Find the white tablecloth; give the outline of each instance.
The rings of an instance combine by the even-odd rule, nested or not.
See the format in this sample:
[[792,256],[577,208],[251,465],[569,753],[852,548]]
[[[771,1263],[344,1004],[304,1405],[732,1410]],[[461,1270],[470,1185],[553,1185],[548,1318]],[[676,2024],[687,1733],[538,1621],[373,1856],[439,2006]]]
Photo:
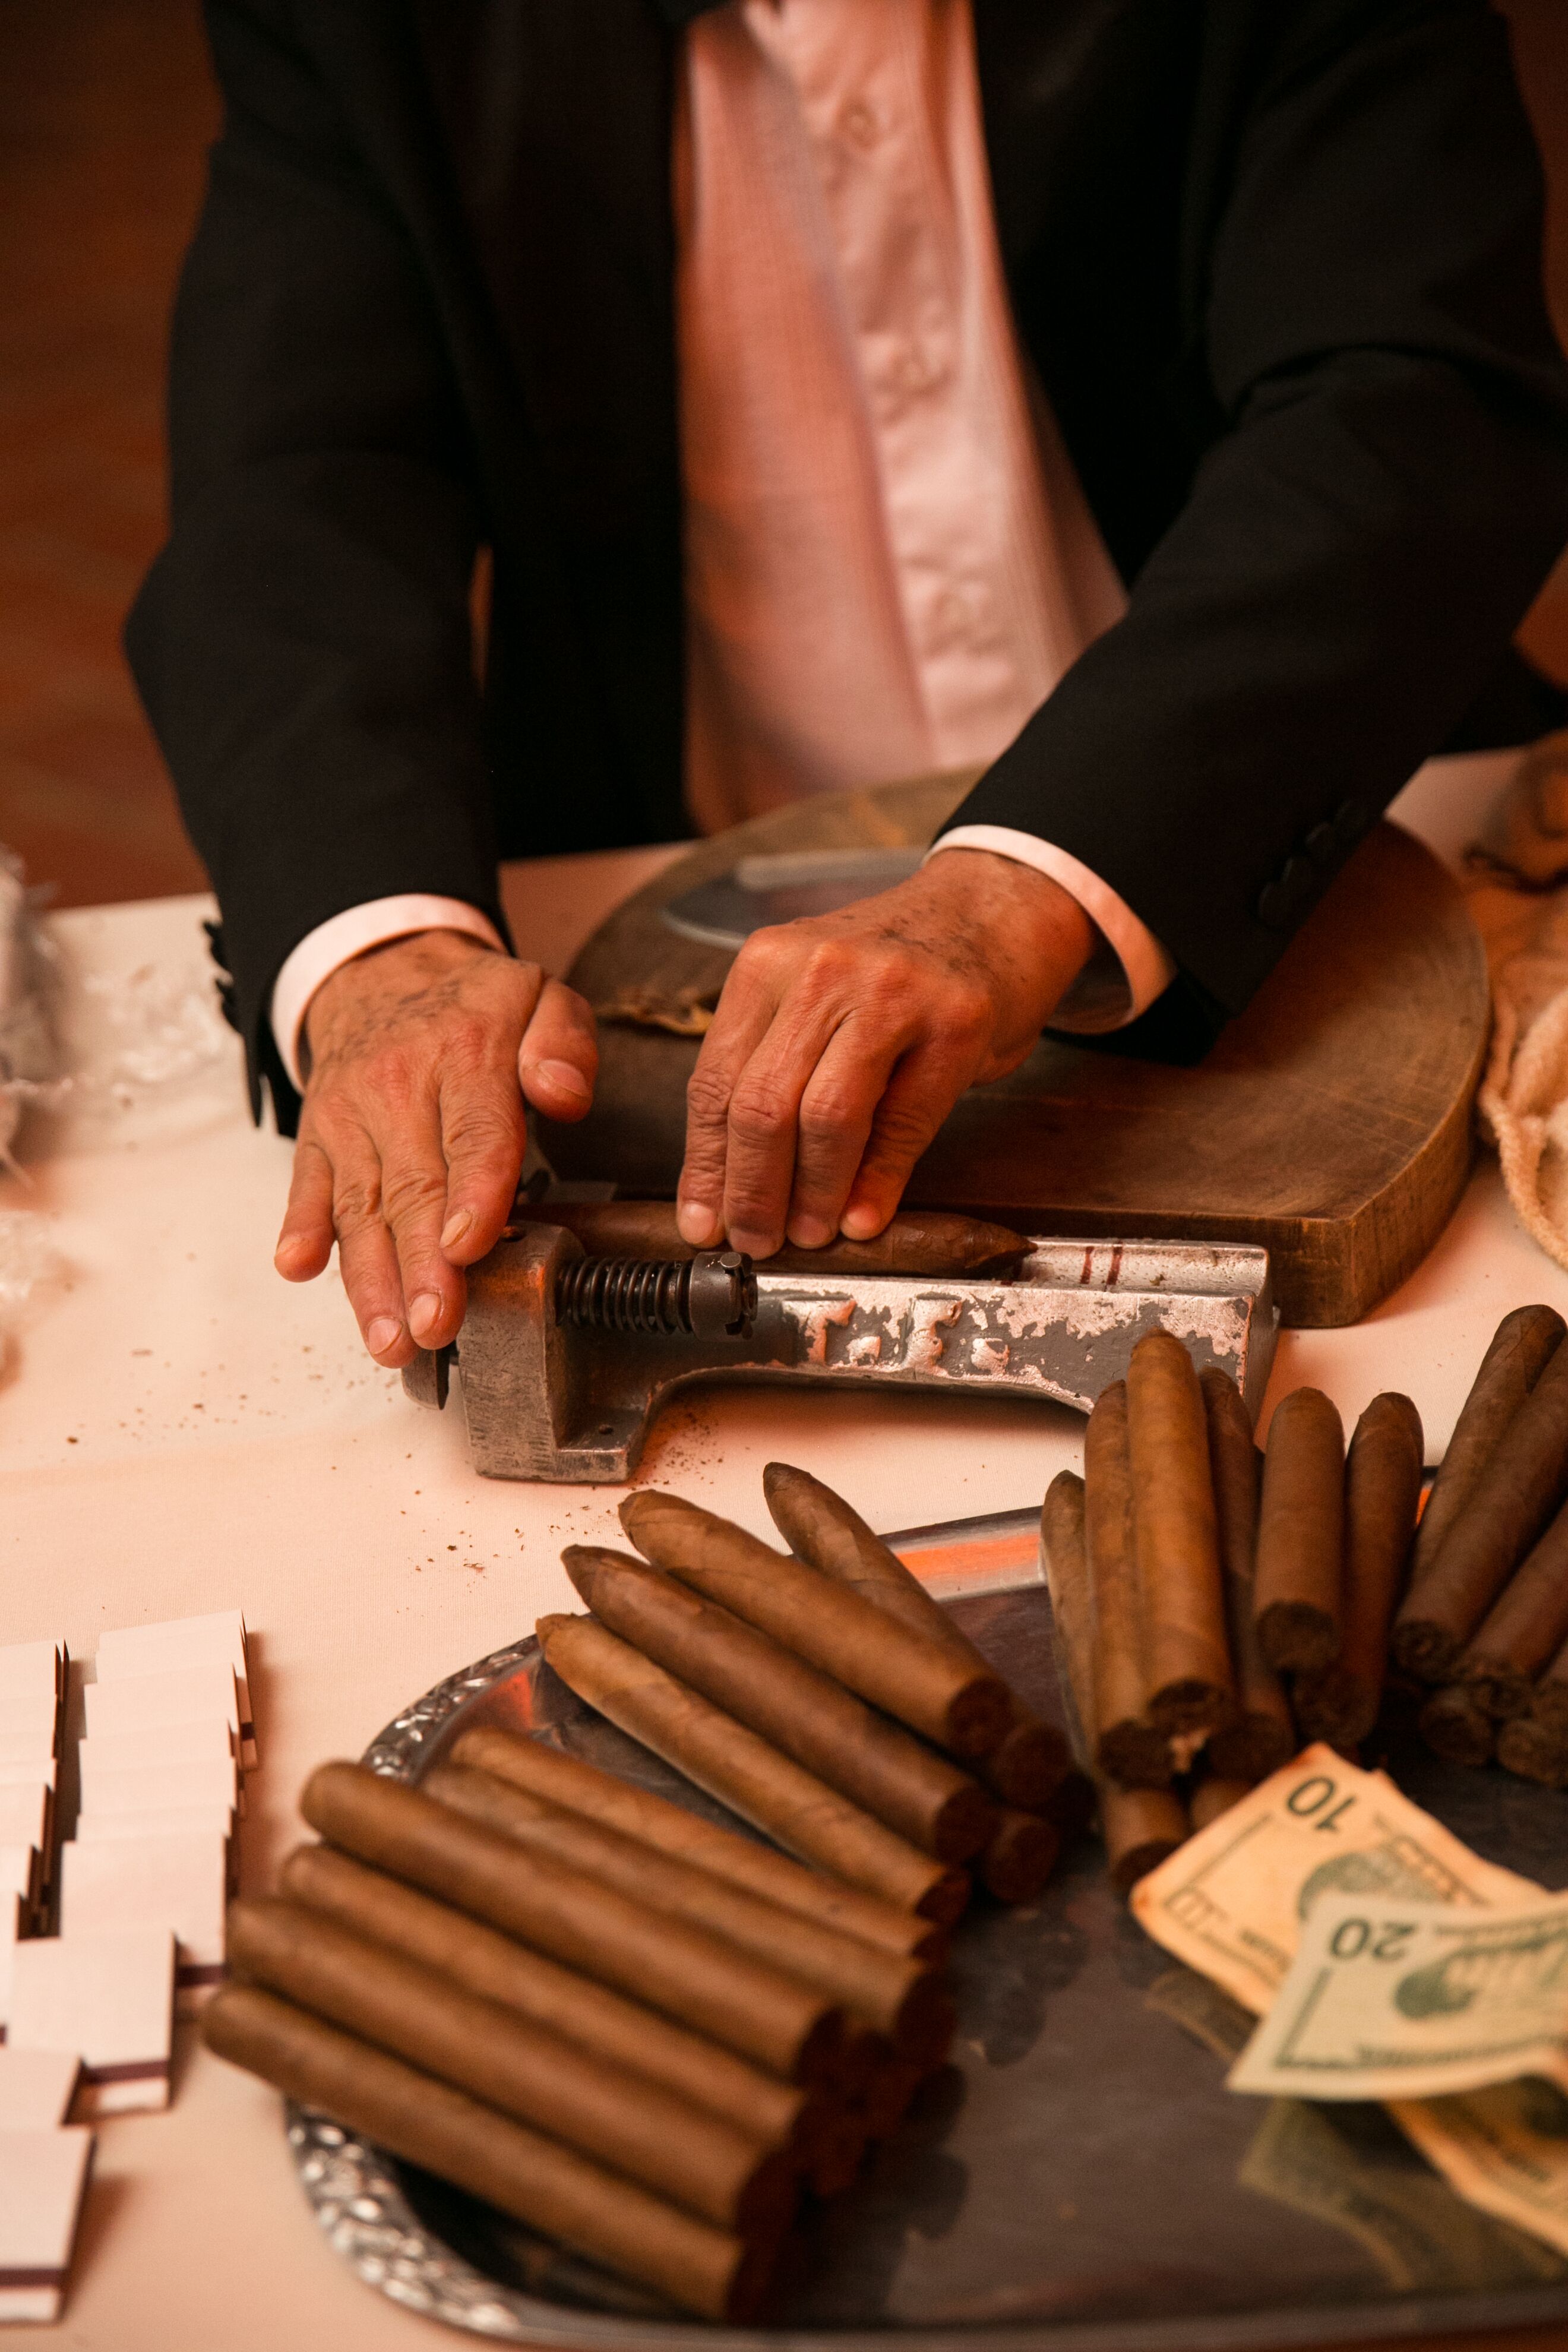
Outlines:
[[[25,1181],[0,1177],[0,1206],[45,1217],[58,1266],[11,1322],[0,1379],[0,1642],[60,1634],[86,1660],[101,1629],[228,1605],[246,1611],[262,1760],[242,1837],[245,1883],[260,1888],[297,1834],[296,1791],[321,1758],[354,1754],[406,1701],[458,1667],[528,1630],[540,1612],[574,1603],[557,1557],[564,1541],[610,1538],[618,1491],[485,1483],[468,1468],[460,1412],[423,1413],[363,1354],[335,1273],[302,1289],[278,1281],[269,1256],[287,1188],[289,1146],[247,1122],[236,1041],[224,1037],[203,1066],[159,1088],[126,1077],[51,1133],[39,1126]],[[170,2113],[104,2126],[66,2319],[40,2337],[104,2352],[278,2352],[431,2344],[429,2326],[361,2286],[315,2231],[295,2184],[269,2092],[188,2048]],[[768,1533],[758,1473],[774,1455],[808,1465],[884,1528],[1037,1503],[1051,1475],[1079,1458],[1082,1423],[1058,1409],[885,1395],[861,1400],[776,1391],[703,1394],[669,1413],[652,1437],[643,1473]],[[1397,1296],[1354,1330],[1284,1335],[1271,1392],[1311,1380],[1352,1418],[1379,1386],[1409,1391],[1439,1452],[1486,1338],[1508,1307],[1545,1297],[1568,1313],[1568,1282],[1518,1230],[1489,1162],[1434,1255]],[[144,999],[204,982],[203,900],[184,899],[63,914],[53,921],[100,1071],[119,1019],[127,1053],[145,1041]],[[510,896],[517,933],[560,970],[574,943],[663,854],[634,853],[515,868]],[[1468,828],[1468,788],[1439,774],[1408,804],[1409,818],[1445,847]]]

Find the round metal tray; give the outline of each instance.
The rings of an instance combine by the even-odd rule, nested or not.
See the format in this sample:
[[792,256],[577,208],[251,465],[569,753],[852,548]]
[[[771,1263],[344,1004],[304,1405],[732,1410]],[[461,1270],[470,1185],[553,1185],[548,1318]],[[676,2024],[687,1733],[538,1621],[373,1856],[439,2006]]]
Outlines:
[[[479,2336],[559,2347],[831,2347],[839,2352],[886,2352],[890,2334],[950,2352],[1239,2352],[1568,2320],[1568,2258],[1461,2204],[1376,2108],[1262,2105],[1225,2091],[1226,2056],[1240,2021],[1228,2003],[1146,1939],[1109,1887],[1099,1846],[1089,1839],[1063,1863],[1041,1903],[1019,1912],[978,1906],[954,1940],[961,2026],[953,2060],[850,2194],[806,2216],[795,2277],[772,2327],[747,2331],[696,2324],[442,2183],[358,2142],[329,2118],[289,2106],[286,2124],[301,2182],[321,2226],[363,2279],[399,2304]],[[558,1745],[719,1820],[729,1815],[566,1692],[528,1639],[439,1684],[385,1728],[363,1759],[375,1770],[416,1782],[462,1726],[495,1722]],[[1377,1748],[1404,1788],[1478,1850],[1555,1888],[1568,1885],[1568,1797],[1439,1763],[1397,1724]],[[1033,1704],[1059,1717],[1045,1592],[1035,1587],[955,1604],[954,1614]]]

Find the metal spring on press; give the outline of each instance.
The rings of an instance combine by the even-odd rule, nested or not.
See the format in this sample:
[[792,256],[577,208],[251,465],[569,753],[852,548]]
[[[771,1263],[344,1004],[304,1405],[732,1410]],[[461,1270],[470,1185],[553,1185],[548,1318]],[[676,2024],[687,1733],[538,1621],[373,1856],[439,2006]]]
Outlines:
[[584,1256],[561,1269],[556,1282],[555,1308],[557,1323],[595,1329],[668,1336],[746,1336],[756,1313],[757,1289],[751,1259],[741,1252],[707,1252],[689,1261]]

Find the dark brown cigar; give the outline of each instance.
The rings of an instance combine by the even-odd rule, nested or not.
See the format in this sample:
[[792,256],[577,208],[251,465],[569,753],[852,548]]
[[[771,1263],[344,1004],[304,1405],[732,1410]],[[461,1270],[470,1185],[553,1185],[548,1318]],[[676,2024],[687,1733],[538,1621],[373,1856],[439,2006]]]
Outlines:
[[1560,1510],[1502,1591],[1457,1664],[1457,1679],[1469,1689],[1484,1711],[1501,1721],[1530,1709],[1537,1679],[1568,1638],[1568,1507]]
[[1226,1625],[1215,1502],[1209,1472],[1206,1423],[1197,1375],[1184,1346],[1169,1333],[1157,1330],[1138,1342],[1130,1360],[1127,1385],[1134,1538],[1142,1608],[1149,1710],[1156,1725],[1167,1734],[1209,1732],[1236,1718],[1237,1702]]
[[1396,1620],[1393,1646],[1395,1661],[1407,1672],[1432,1682],[1447,1680],[1457,1661],[1513,1570],[1568,1495],[1568,1349],[1558,1347],[1510,1420],[1417,1587],[1412,1588]]
[[[786,1464],[772,1463],[763,1471],[764,1496],[775,1524],[798,1558],[858,1591],[863,1598],[916,1634],[928,1636],[977,1670],[990,1672],[989,1663],[904,1563],[842,1498],[807,1473]],[[1005,1804],[1034,1811],[1048,1801],[1069,1766],[1067,1744],[1055,1727],[1032,1715],[1012,1693],[1008,1727],[991,1754],[973,1763],[979,1779]]]
[[1342,1420],[1330,1400],[1313,1388],[1300,1388],[1280,1401],[1270,1423],[1262,1479],[1255,1579],[1255,1617],[1258,1644],[1276,1672],[1315,1673],[1331,1663],[1341,1648],[1343,1572],[1344,1444]]
[[1061,1848],[1060,1833],[1041,1816],[1011,1808],[1001,1811],[993,1836],[976,1863],[977,1876],[992,1895],[1006,1905],[1020,1905],[1034,1901],[1047,1885]]
[[1454,1521],[1464,1507],[1502,1434],[1564,1336],[1563,1318],[1546,1306],[1533,1305],[1515,1309],[1502,1319],[1488,1349],[1455,1427],[1421,1517],[1412,1558],[1411,1591],[1417,1594]]
[[[882,1234],[865,1243],[838,1238],[816,1251],[786,1246],[757,1265],[767,1273],[845,1274],[904,1273],[934,1276],[1004,1275],[1015,1269],[1030,1246],[1025,1237],[999,1225],[939,1213],[906,1212],[896,1216]],[[687,1259],[698,1253],[679,1236],[673,1202],[613,1201],[605,1202],[516,1203],[509,1220],[513,1228],[540,1223],[563,1225],[577,1235],[588,1254]]]
[[1537,1682],[1532,1699],[1531,1711],[1533,1719],[1549,1729],[1568,1737],[1568,1641]]
[[455,1764],[437,1766],[422,1785],[438,1801],[514,1839],[531,1853],[591,1877],[649,1908],[684,1919],[811,1986],[889,2038],[901,2056],[940,2063],[951,2041],[952,2006],[939,1974],[918,1962],[877,1949],[778,1906],[491,1774]]
[[1470,1692],[1458,1685],[1440,1687],[1426,1699],[1419,1715],[1419,1728],[1424,1740],[1433,1752],[1453,1762],[1476,1769],[1486,1764],[1493,1755],[1496,1739],[1496,1726],[1479,1706]]
[[1092,1825],[1096,1818],[1097,1798],[1094,1784],[1089,1775],[1074,1767],[1068,1770],[1043,1810],[1043,1815],[1058,1832],[1064,1843],[1081,1837]]
[[1247,1412],[1235,1381],[1215,1365],[1199,1375],[1205,1409],[1226,1608],[1226,1625],[1237,1685],[1238,1713],[1235,1722],[1212,1733],[1205,1755],[1213,1777],[1254,1785],[1288,1761],[1300,1746],[1282,1679],[1264,1658],[1257,1638],[1255,1620],[1255,1569],[1261,1462]]
[[933,1742],[959,1756],[984,1755],[999,1742],[1010,1721],[1009,1694],[994,1670],[959,1660],[945,1645],[892,1621],[851,1589],[767,1545],[721,1517],[671,1495],[645,1488],[621,1505],[621,1521],[639,1551]]
[[1199,1780],[1194,1789],[1190,1800],[1191,1821],[1194,1832],[1202,1830],[1246,1798],[1255,1783],[1211,1773]]
[[663,1571],[599,1547],[571,1546],[562,1559],[579,1595],[603,1624],[918,1847],[945,1862],[964,1863],[985,1844],[995,1823],[996,1807],[973,1780],[768,1635]]
[[1095,1763],[1111,1780],[1126,1787],[1164,1787],[1173,1779],[1173,1760],[1168,1735],[1151,1720],[1142,1595],[1135,1554],[1126,1382],[1118,1380],[1100,1392],[1089,1415],[1085,1442],[1085,1528],[1090,1598],[1096,1717],[1100,1727]]
[[857,2112],[862,2120],[868,2139],[877,2141],[889,2137],[898,2128],[925,2075],[923,2072],[898,2060],[888,2060],[864,2092]]
[[[1084,1484],[1073,1473],[1062,1472],[1047,1490],[1042,1515],[1042,1542],[1053,1612],[1053,1628],[1063,1687],[1070,1696],[1087,1754],[1097,1744],[1090,1602],[1086,1555]],[[1172,1790],[1123,1790],[1102,1780],[1098,1785],[1100,1814],[1112,1882],[1122,1894],[1177,1848],[1190,1832],[1185,1808]]]
[[203,2037],[211,2050],[310,2107],[324,2111],[353,2132],[629,2278],[658,2289],[680,2307],[711,2319],[750,2322],[762,2307],[775,2251],[723,2232],[385,2053],[262,1990],[238,1986],[221,1990],[203,2013]]
[[645,2185],[721,2228],[742,2236],[778,2231],[794,2210],[794,2168],[788,2158],[637,2075],[602,2063],[572,2043],[529,2023],[507,2008],[468,1993],[437,1973],[295,1904],[274,1898],[237,1904],[227,1915],[227,1959],[237,1971],[447,2083]]
[[970,1884],[963,1873],[928,1858],[660,1668],[589,1619],[552,1616],[539,1620],[538,1637],[549,1664],[581,1698],[797,1856],[889,1901],[951,1926],[963,1910]]
[[529,2020],[611,2065],[641,2074],[687,2103],[725,2118],[760,2145],[787,2148],[810,2160],[823,2127],[825,2102],[510,1939],[325,1845],[304,1845],[287,1858],[279,1883],[287,1896]]
[[823,2131],[806,2176],[815,2195],[825,2198],[841,2194],[854,2183],[863,2163],[869,2136],[860,2108],[837,2108],[833,2112],[830,2126]]
[[1520,1717],[1500,1727],[1497,1750],[1499,1760],[1513,1774],[1554,1789],[1568,1788],[1568,1736],[1560,1735],[1530,1717]]
[[757,1963],[729,1943],[663,1914],[652,1913],[584,1875],[521,1853],[512,1840],[465,1819],[421,1792],[344,1761],[320,1766],[306,1785],[300,1807],[307,1822],[333,1843],[673,2018],[790,2080],[832,2080],[839,2063],[845,2029],[841,2011],[798,1981]]
[[493,1774],[708,1872],[784,1908],[882,1949],[936,1963],[946,1956],[948,1937],[933,1921],[900,1910],[843,1883],[804,1867],[782,1854],[542,1742],[482,1725],[461,1734],[450,1751],[450,1761]]
[[1345,1471],[1344,1577],[1342,1644],[1339,1657],[1317,1673],[1299,1678],[1292,1696],[1304,1738],[1352,1748],[1370,1734],[1382,1706],[1393,1618],[1402,1595],[1423,1477],[1423,1435],[1418,1412],[1407,1396],[1387,1391],[1373,1399],[1361,1416],[1351,1443]]

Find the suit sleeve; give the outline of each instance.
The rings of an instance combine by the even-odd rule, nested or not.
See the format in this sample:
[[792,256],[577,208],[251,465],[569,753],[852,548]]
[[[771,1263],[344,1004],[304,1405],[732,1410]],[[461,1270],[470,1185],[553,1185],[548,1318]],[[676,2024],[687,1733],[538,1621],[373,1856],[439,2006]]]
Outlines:
[[126,626],[132,667],[223,910],[216,952],[232,978],[225,998],[249,1053],[253,1108],[266,1075],[286,1129],[298,1111],[265,1017],[274,978],[295,942],[345,907],[416,890],[475,903],[502,929],[468,602],[479,531],[470,456],[420,263],[292,32],[285,0],[214,0],[207,17],[226,109],[204,208],[177,295],[171,371],[171,530]]
[[1126,618],[1090,647],[951,821],[1020,827],[1061,845],[1121,897],[1176,961],[1172,1000],[1138,1024],[1146,1052],[1189,1059],[1247,1003],[1356,842],[1420,762],[1446,744],[1508,657],[1510,635],[1568,536],[1568,376],[1543,308],[1540,165],[1513,79],[1503,26],[1479,0],[1303,0],[1272,11],[1276,28],[1238,113],[1228,173],[1207,232],[1201,326],[1204,369],[1222,421],[1182,511],[1133,583]]

